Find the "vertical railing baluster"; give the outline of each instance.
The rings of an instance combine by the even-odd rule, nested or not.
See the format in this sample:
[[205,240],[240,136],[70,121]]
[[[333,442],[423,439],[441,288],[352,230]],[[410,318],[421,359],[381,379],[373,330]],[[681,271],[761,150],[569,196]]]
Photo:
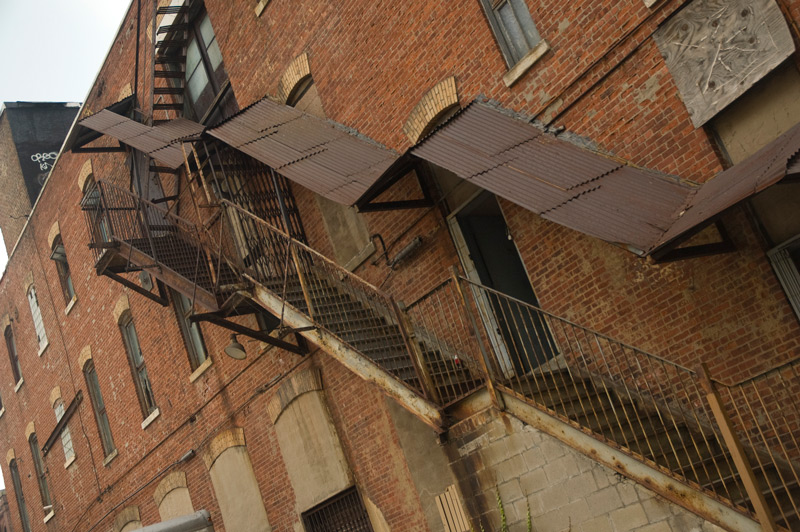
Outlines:
[[706,398],[719,426],[727,446],[733,457],[734,462],[741,477],[760,524],[765,531],[777,532],[777,527],[759,485],[749,461],[739,440],[736,436],[729,416],[723,405],[719,395],[709,373],[707,365],[703,363],[699,368],[698,373],[703,387],[706,393]]

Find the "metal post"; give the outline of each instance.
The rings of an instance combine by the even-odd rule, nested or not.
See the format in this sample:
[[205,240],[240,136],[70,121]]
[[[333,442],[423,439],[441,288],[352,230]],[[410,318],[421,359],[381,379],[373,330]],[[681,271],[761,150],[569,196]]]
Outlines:
[[491,373],[489,370],[489,356],[482,342],[477,322],[470,308],[459,279],[459,273],[456,266],[452,266],[451,273],[454,284],[458,293],[461,306],[471,325],[478,345],[481,352],[481,357],[479,361],[482,369],[486,376],[486,381],[487,387],[492,403],[498,410],[503,411],[505,407],[502,397],[498,394],[493,382]]
[[290,239],[288,243],[290,248],[293,260],[304,297],[308,308],[309,316],[313,322],[314,318],[315,312],[310,290],[308,284],[305,274],[302,268],[302,263],[298,255],[294,242]]
[[706,397],[719,427],[726,445],[732,456],[733,460],[749,498],[753,506],[758,520],[764,531],[774,532],[778,530],[751,466],[742,446],[733,429],[730,418],[722,403],[719,395],[710,376],[707,364],[702,363],[698,370],[701,384],[706,393]]
[[436,404],[441,404],[441,399],[436,386],[432,378],[423,352],[412,327],[405,305],[401,302],[396,302],[391,298],[392,306],[397,316],[399,328],[401,332],[412,360],[414,367],[426,397],[428,399]]

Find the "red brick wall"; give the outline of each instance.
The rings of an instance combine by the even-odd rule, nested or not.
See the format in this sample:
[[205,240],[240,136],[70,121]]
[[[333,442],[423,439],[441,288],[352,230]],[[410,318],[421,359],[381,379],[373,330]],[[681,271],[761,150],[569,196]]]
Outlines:
[[[14,394],[10,368],[0,354],[0,393],[7,411],[0,419],[0,450],[16,449],[33,530],[85,530],[98,521],[107,530],[117,506],[139,505],[144,524],[159,520],[149,480],[191,448],[199,450],[217,430],[233,425],[244,427],[251,458],[274,530],[291,530],[297,522],[291,489],[265,409],[272,392],[257,394],[255,389],[289,370],[300,358],[272,349],[256,360],[254,344],[248,344],[249,360],[237,363],[221,354],[230,334],[212,325],[202,326],[214,365],[192,384],[188,361],[172,310],[127,292],[161,416],[144,431],[126,356],[112,309],[124,288],[94,272],[75,179],[87,155],[63,154],[0,285],[0,313],[12,311],[25,384]],[[701,182],[722,168],[706,131],[694,130],[649,34],[683,2],[672,0],[648,11],[641,1],[572,4],[554,1],[528,2],[541,35],[552,49],[509,90],[501,80],[506,68],[477,1],[441,2],[270,2],[261,17],[254,17],[251,1],[206,1],[239,104],[243,107],[276,90],[283,71],[299,53],[308,52],[312,73],[327,115],[399,151],[409,147],[401,127],[421,96],[439,80],[456,75],[462,104],[482,94],[516,110],[549,120],[595,142],[597,147],[648,167]],[[739,249],[736,253],[657,266],[610,245],[562,228],[502,201],[511,230],[543,307],[681,363],[708,360],[719,378],[745,375],[788,358],[798,350],[798,326],[745,215],[737,210],[724,218]],[[322,355],[311,361],[321,366],[331,411],[361,491],[376,503],[394,530],[425,530],[424,518],[380,393]],[[370,233],[382,233],[392,257],[417,235],[423,236],[423,248],[394,272],[368,261],[358,273],[409,303],[446,276],[457,258],[440,209],[365,214]],[[47,396],[59,384],[66,403],[81,389],[85,399],[70,425],[77,461],[65,471],[59,442],[46,459],[57,514],[47,527],[43,526],[24,428],[33,419],[42,444],[56,423]],[[95,112],[113,103],[133,75],[135,17],[130,12],[86,105]],[[106,467],[77,355],[90,344],[119,456]],[[79,300],[67,316],[46,237],[54,220],[60,225]],[[220,516],[203,462],[196,458],[183,465],[195,508],[208,508],[217,524]],[[332,252],[312,193],[294,186],[310,243],[329,256]],[[22,279],[32,269],[50,343],[42,358],[38,356]],[[93,155],[94,176],[127,186],[128,176],[121,155]],[[418,185],[407,177],[386,194],[385,198],[419,197]],[[144,35],[139,88],[144,92],[149,73]],[[13,517],[19,529],[16,501],[10,496]],[[180,212],[191,216],[193,207],[185,201]],[[788,3],[793,13],[800,11],[798,2]],[[143,93],[141,103],[147,108],[150,97]]]

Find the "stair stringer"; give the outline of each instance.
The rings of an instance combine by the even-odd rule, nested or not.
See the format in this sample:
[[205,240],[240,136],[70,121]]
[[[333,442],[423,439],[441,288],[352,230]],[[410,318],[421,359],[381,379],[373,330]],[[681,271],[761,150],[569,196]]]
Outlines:
[[[657,470],[621,451],[605,444],[589,434],[569,424],[562,421],[498,388],[497,392],[505,406],[504,414],[510,415],[538,430],[548,434],[575,450],[658,494],[673,503],[727,530],[734,532],[759,532],[763,529],[756,521],[713,498]],[[463,420],[480,411],[493,408],[488,393],[485,389],[481,389],[446,410],[446,415],[455,422]]]
[[444,420],[441,410],[434,404],[423,398],[369,359],[325,329],[317,328],[310,318],[284,301],[249,275],[245,274],[244,277],[253,283],[252,291],[256,302],[278,317],[282,317],[285,325],[296,330],[309,341],[315,344],[349,370],[361,378],[378,386],[381,390],[422,421],[440,433],[444,431]]

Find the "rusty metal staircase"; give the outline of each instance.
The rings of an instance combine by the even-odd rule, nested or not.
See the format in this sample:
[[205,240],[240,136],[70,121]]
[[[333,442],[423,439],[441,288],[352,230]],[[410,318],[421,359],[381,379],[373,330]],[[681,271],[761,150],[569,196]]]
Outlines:
[[[151,106],[154,126],[161,123],[183,116],[186,75],[187,46],[189,41],[189,14],[192,2],[188,0],[178,3],[174,2],[170,5],[157,7],[154,12],[152,23],[152,49],[153,47]],[[155,119],[157,114],[163,114],[164,118]],[[161,24],[157,21],[161,18]]]
[[[223,310],[234,294],[247,293],[278,318],[282,325],[299,332],[363,378],[373,382],[439,431],[445,430],[450,406],[484,388],[518,399],[747,516],[757,514],[761,503],[772,515],[778,528],[792,530],[800,528],[797,456],[790,453],[780,456],[772,442],[749,442],[740,453],[753,464],[751,476],[761,493],[759,502],[754,496],[700,384],[695,372],[617,341],[455,275],[403,309],[389,296],[226,199],[221,202],[220,237],[216,242],[189,222],[170,214],[168,210],[101,181],[98,201],[85,206],[92,236],[102,234],[97,224],[107,224],[108,241],[96,242],[98,271],[126,272],[141,267],[211,310]],[[530,339],[497,345],[479,323],[496,313],[507,313],[502,321],[518,325],[517,333],[536,335],[544,326],[551,332],[547,340],[555,346],[554,358],[543,363]],[[543,327],[530,328],[535,321]]]

